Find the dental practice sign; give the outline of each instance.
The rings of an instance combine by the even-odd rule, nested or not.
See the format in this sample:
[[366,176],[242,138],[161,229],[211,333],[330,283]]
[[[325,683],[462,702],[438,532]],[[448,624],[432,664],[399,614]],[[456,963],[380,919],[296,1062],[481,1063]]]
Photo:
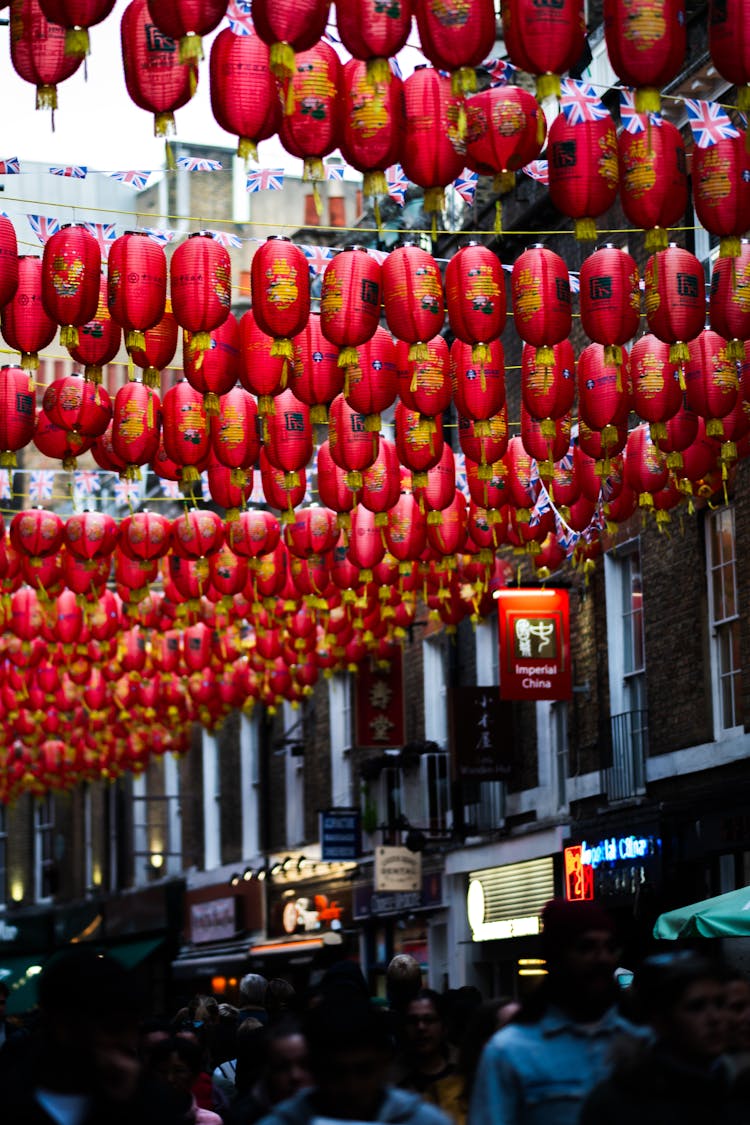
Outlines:
[[565,700],[572,697],[570,647],[569,595],[566,589],[501,589],[498,599],[500,664],[500,697],[507,700]]

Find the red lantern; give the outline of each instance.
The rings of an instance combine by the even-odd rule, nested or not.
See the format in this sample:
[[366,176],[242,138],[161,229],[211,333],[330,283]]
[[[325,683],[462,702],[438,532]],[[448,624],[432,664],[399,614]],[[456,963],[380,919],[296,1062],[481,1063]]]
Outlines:
[[66,224],[48,238],[44,247],[42,263],[42,300],[47,314],[61,326],[60,339],[62,346],[70,347],[78,344],[78,329],[94,317],[98,306],[101,269],[101,253],[96,239],[85,226]]
[[322,181],[326,177],[321,158],[337,147],[339,138],[339,109],[338,90],[341,66],[337,54],[327,42],[322,39],[311,48],[297,54],[295,61],[295,70],[287,89],[286,111],[282,118],[279,136],[285,151],[304,160],[303,179],[307,181]]
[[197,351],[193,346],[192,338],[189,333],[185,333],[183,369],[185,377],[193,388],[203,394],[204,406],[207,414],[214,415],[219,413],[220,397],[228,393],[236,384],[239,372],[239,328],[235,317],[231,312],[224,322],[210,333],[210,346],[204,351]]
[[44,411],[40,410],[37,418],[34,442],[40,453],[51,459],[61,461],[63,469],[71,471],[77,468],[76,458],[84,453],[91,447],[94,439],[87,439],[80,434],[67,429],[52,421]]
[[672,470],[681,469],[683,465],[682,452],[689,447],[697,440],[700,428],[705,435],[705,423],[694,413],[688,410],[681,404],[676,414],[666,422],[666,438],[661,438],[658,443],[663,452],[667,453],[667,465]]
[[[625,447],[628,435],[628,429],[626,423],[612,425],[601,430],[589,428],[585,422],[579,416],[579,446],[586,455],[596,461],[596,472],[605,476],[610,472],[610,460],[619,454]],[[600,348],[600,345],[592,345],[592,347]]]
[[253,22],[256,32],[264,42],[270,46],[270,62],[273,73],[281,80],[290,78],[294,72],[294,52],[307,50],[320,40],[324,32],[331,0],[258,0],[253,9]]
[[320,327],[325,338],[342,349],[338,359],[339,367],[353,366],[357,360],[357,347],[368,342],[374,335],[379,324],[382,295],[382,272],[380,264],[363,247],[348,246],[331,260],[323,273],[320,306]]
[[638,496],[638,504],[643,507],[653,507],[653,493],[659,491],[666,486],[669,474],[665,456],[652,441],[647,426],[641,425],[632,430],[628,437],[625,459],[625,482]]
[[4,366],[0,369],[0,468],[13,468],[17,465],[16,452],[29,444],[33,437],[36,420],[36,391],[34,382],[25,371],[18,367]]
[[128,352],[145,347],[145,331],[154,328],[164,316],[167,290],[167,263],[163,248],[147,234],[140,232],[128,232],[115,240],[111,247],[108,260],[107,301],[111,318],[125,331],[125,344]]
[[145,511],[139,511],[123,519],[119,526],[119,547],[126,556],[135,560],[150,561],[161,558],[169,551],[171,543],[171,522],[161,515]]
[[170,262],[170,285],[173,314],[178,324],[191,334],[190,347],[193,352],[204,352],[211,347],[211,332],[221,326],[229,315],[231,302],[231,264],[228,252],[211,234],[199,232],[190,236],[176,248]]
[[147,0],[131,0],[123,15],[121,25],[121,47],[126,86],[130,97],[137,106],[154,115],[154,133],[158,136],[165,136],[174,131],[174,111],[185,105],[194,94],[197,84],[197,69],[193,61],[182,64],[176,51],[174,41],[154,28],[148,9]]
[[554,206],[564,215],[573,219],[576,238],[580,240],[593,240],[597,238],[596,218],[604,214],[616,200],[618,185],[618,151],[616,129],[610,115],[594,119],[569,121],[564,113],[560,113],[550,127],[548,144],[549,162],[549,195]]
[[554,466],[566,453],[570,444],[571,428],[571,419],[569,413],[553,420],[554,432],[547,428],[543,429],[541,422],[530,414],[522,404],[521,413],[521,438],[526,452],[537,461],[540,475],[545,480],[551,480],[554,475]]
[[570,280],[567,265],[559,255],[541,245],[534,245],[519,256],[514,264],[511,277],[511,293],[516,329],[521,339],[537,348],[537,363],[551,365],[554,361],[553,345],[559,343],[570,334],[572,323]]
[[270,512],[258,509],[241,512],[239,518],[227,528],[227,544],[235,554],[250,558],[254,558],[271,553],[279,543],[281,531],[278,519]]
[[252,468],[248,472],[242,471],[238,474],[213,458],[208,462],[207,473],[208,488],[212,499],[216,504],[225,509],[225,518],[228,523],[237,519],[240,509],[244,507],[249,497],[252,493],[254,482]]
[[209,510],[189,509],[173,520],[171,526],[172,551],[185,558],[205,559],[220,549],[224,542],[224,523],[217,514]]
[[443,450],[440,461],[426,473],[426,484],[412,488],[420,504],[428,511],[427,520],[428,526],[440,523],[442,512],[452,503],[456,489],[456,470],[454,453],[450,446],[445,444]]
[[685,0],[664,0],[656,12],[648,0],[604,0],[604,30],[609,58],[615,72],[625,86],[636,87],[635,108],[639,113],[660,112],[660,89],[668,84],[680,73],[685,57],[687,42]]
[[728,355],[735,360],[744,361],[745,351],[744,341],[750,338],[750,242],[742,240],[739,254],[730,260],[721,257],[714,264],[711,282],[709,308],[711,328],[728,341]]
[[645,248],[649,252],[667,247],[667,228],[676,225],[684,215],[688,199],[687,162],[684,143],[680,132],[671,122],[661,119],[660,126],[652,126],[647,116],[639,116],[637,133],[623,128],[618,139],[621,200],[627,218],[634,225],[646,230]]
[[739,392],[739,385],[736,361],[729,358],[726,341],[715,332],[706,328],[689,346],[689,357],[685,366],[686,406],[706,421],[706,435],[710,438],[723,438],[724,428],[721,419],[734,408]]
[[17,291],[19,278],[17,238],[12,222],[7,216],[3,215],[0,219],[0,308],[2,308],[10,301]]
[[49,345],[56,334],[57,326],[45,309],[42,298],[42,259],[36,256],[22,256],[18,258],[19,281],[16,293],[3,309],[0,318],[3,336],[10,347],[21,352],[21,367],[25,370],[36,370],[38,366],[38,351]]
[[287,360],[293,359],[293,347],[291,338],[301,332],[307,321],[310,310],[310,285],[308,264],[303,252],[287,238],[271,236],[255,250],[251,266],[251,281],[253,301],[253,311],[258,328],[268,336],[274,337],[270,356],[280,356]]
[[245,559],[234,554],[226,545],[210,557],[210,576],[212,585],[225,597],[232,597],[242,592],[247,582],[248,576],[248,564]]
[[714,66],[725,79],[738,87],[738,109],[746,115],[750,110],[750,51],[749,14],[744,0],[710,0],[708,25],[709,29],[709,49]]
[[69,348],[72,359],[85,366],[85,379],[91,383],[100,384],[102,380],[102,367],[112,361],[118,353],[121,345],[121,333],[119,325],[111,319],[107,305],[107,280],[102,276],[99,288],[99,300],[94,317],[79,329],[79,340],[77,346]]
[[395,402],[398,387],[394,342],[386,330],[379,326],[371,340],[357,348],[357,362],[346,369],[344,396],[350,407],[365,416],[365,429],[377,432],[380,428],[380,413],[388,408]]
[[452,396],[452,386],[450,375],[448,346],[444,338],[438,335],[426,344],[427,354],[424,359],[409,359],[410,347],[401,340],[396,344],[396,364],[400,399],[404,406],[427,417],[439,416],[449,407]]
[[313,433],[310,421],[310,411],[308,406],[297,399],[291,390],[286,390],[276,397],[274,413],[266,419],[267,435],[264,451],[271,465],[285,474],[286,484],[292,487],[298,484],[300,471],[305,467],[312,456],[313,444]]
[[178,326],[172,311],[171,301],[167,299],[163,317],[156,326],[144,332],[144,348],[134,348],[131,352],[131,358],[135,364],[143,369],[143,381],[146,386],[158,388],[160,384],[160,373],[172,360],[175,354],[178,338]]
[[306,492],[306,474],[303,468],[296,472],[288,473],[284,470],[272,465],[267,455],[266,447],[262,447],[260,453],[260,463],[262,486],[267,503],[273,507],[282,510],[282,522],[286,523],[293,519],[293,509],[302,502]]
[[666,424],[678,411],[683,403],[679,369],[669,361],[669,345],[648,333],[635,342],[630,355],[630,371],[633,396],[632,407],[645,422],[650,423],[651,439],[660,444],[667,435]]
[[154,457],[158,448],[161,423],[161,404],[157,393],[140,383],[129,383],[119,389],[114,400],[111,441],[114,454],[126,464],[124,475],[127,479],[140,479],[140,466],[148,464]]
[[220,398],[218,414],[212,417],[210,423],[211,447],[218,462],[233,471],[233,484],[242,487],[245,473],[249,471],[252,478],[252,468],[256,464],[260,447],[260,442],[257,407],[255,401],[243,388],[235,387]]
[[[438,513],[433,511],[428,514],[427,535],[428,545],[441,556],[448,557],[454,556],[463,549],[468,535],[468,516],[467,503],[462,493],[454,490],[454,494],[449,505]],[[430,515],[440,517],[430,522]]]
[[238,136],[237,154],[244,159],[258,160],[257,143],[277,133],[280,125],[281,109],[274,78],[270,68],[269,47],[256,35],[237,35],[229,28],[225,28],[214,39],[210,56],[210,83],[211,103],[214,117],[221,128]]
[[112,409],[109,394],[103,387],[89,383],[76,376],[64,376],[53,381],[46,389],[42,404],[43,409],[52,422],[74,433],[80,433],[83,437],[92,439],[101,436],[107,428],[112,417]]
[[336,523],[336,514],[331,509],[320,507],[299,508],[295,513],[294,521],[287,523],[284,529],[284,540],[290,553],[299,558],[308,558],[314,555],[321,555],[331,550],[337,541],[339,533]]
[[240,332],[240,360],[239,377],[243,387],[258,397],[258,411],[261,417],[274,412],[273,398],[287,388],[287,360],[284,356],[272,354],[274,340],[260,329],[251,309],[243,314],[239,324]]
[[[341,103],[340,120],[340,147],[344,160],[363,174],[363,194],[368,197],[387,194],[388,188],[384,170],[400,160],[404,108],[402,80],[390,71],[387,59],[372,59],[368,62],[355,57],[346,62],[341,72],[339,94]],[[376,80],[371,79],[372,69],[376,65],[381,76]],[[341,34],[341,11],[339,7],[339,31]],[[347,10],[356,8],[353,4],[347,6]],[[402,12],[407,4],[402,4]],[[376,221],[378,213],[376,201]]]
[[436,229],[436,217],[444,208],[444,188],[455,180],[462,172],[465,162],[459,122],[462,100],[452,93],[450,78],[441,76],[433,67],[422,66],[417,68],[403,83],[405,113],[403,143],[401,154],[403,169],[408,179],[424,189],[424,212],[433,216],[433,225]]
[[367,62],[367,78],[372,83],[388,83],[391,74],[388,59],[396,55],[406,43],[411,27],[413,0],[402,0],[399,4],[386,7],[378,0],[350,0],[350,2],[337,5],[337,28],[344,46],[354,59]]
[[349,527],[349,519],[348,515],[356,504],[357,495],[346,483],[346,471],[335,463],[331,455],[328,440],[319,445],[317,462],[318,492],[321,502],[339,515],[339,527]]
[[33,565],[40,559],[57,554],[63,542],[64,534],[64,522],[56,513],[39,509],[32,510],[18,513],[12,518],[10,526],[10,536],[11,542],[21,555],[30,557]]
[[458,251],[450,260],[446,268],[445,287],[447,308],[451,329],[458,340],[473,347],[472,358],[476,361],[489,358],[488,344],[498,339],[504,329],[506,318],[506,294],[503,268],[499,258],[487,247],[471,243]]
[[203,59],[201,37],[207,35],[217,27],[226,14],[228,0],[148,0],[148,11],[158,30],[175,40],[179,40],[179,58],[181,63]]
[[441,416],[426,421],[418,412],[409,409],[400,401],[395,408],[395,431],[396,447],[399,459],[402,465],[410,470],[414,484],[426,485],[426,471],[438,464],[442,456],[444,443]]
[[93,442],[91,449],[93,457],[99,467],[106,471],[122,473],[126,470],[126,463],[114,453],[112,445],[112,423],[110,422],[104,434]]
[[741,249],[740,237],[750,226],[750,139],[745,131],[739,130],[739,135],[721,139],[708,147],[694,146],[692,166],[693,199],[697,216],[703,226],[712,234],[721,237],[719,257],[738,257]]
[[45,17],[38,0],[11,0],[11,62],[16,73],[24,80],[36,86],[36,109],[48,108],[54,111],[57,107],[57,84],[70,77],[80,66],[83,57],[66,54],[66,33],[64,28],[50,21]]
[[366,429],[364,416],[353,409],[340,394],[331,404],[329,423],[329,447],[331,456],[335,463],[346,471],[346,482],[349,488],[358,489],[363,486],[362,473],[373,464],[377,456],[379,441],[379,435]]
[[420,557],[426,545],[426,516],[421,512],[414,496],[410,493],[405,492],[400,495],[398,502],[388,511],[388,526],[383,530],[388,550],[399,563],[411,563]]
[[661,340],[671,344],[670,362],[679,362],[690,358],[686,342],[694,339],[702,330],[705,319],[705,285],[703,269],[695,255],[677,245],[671,245],[666,249],[655,253],[648,258],[645,274],[645,308],[650,331]]
[[454,401],[459,414],[478,423],[485,421],[500,411],[505,403],[505,385],[504,352],[501,341],[495,340],[486,347],[486,358],[474,360],[475,348],[457,338],[450,347],[450,370]]
[[406,244],[392,251],[385,260],[383,267],[383,295],[385,316],[389,328],[397,338],[411,345],[409,359],[424,359],[427,355],[426,341],[439,334],[444,323],[444,308],[442,282],[439,268],[432,255],[413,244]]
[[163,403],[163,440],[165,452],[181,469],[181,481],[192,486],[200,477],[200,471],[209,454],[210,442],[209,424],[202,397],[188,382],[180,382],[166,392]]
[[370,467],[364,471],[361,503],[375,514],[377,526],[385,526],[387,522],[387,512],[398,500],[401,492],[399,460],[395,445],[381,437],[377,458]]
[[[494,176],[493,189],[499,196],[508,192],[515,186],[515,173],[539,156],[546,137],[546,121],[543,111],[531,93],[517,86],[496,86],[475,95],[466,102],[466,165],[478,174]],[[496,233],[500,233],[501,219],[501,206],[499,198],[496,203]]]
[[553,347],[554,361],[550,364],[540,363],[538,350],[526,344],[522,351],[521,388],[523,405],[531,417],[540,422],[542,434],[552,437],[556,430],[555,422],[571,410],[575,394],[575,354],[570,341],[566,340]]
[[640,294],[638,268],[630,254],[618,247],[606,245],[585,259],[580,270],[580,303],[582,327],[591,340],[605,346],[605,357],[608,362],[620,363],[622,359],[622,346],[636,335],[640,319]]
[[507,500],[515,510],[515,519],[520,522],[527,522],[539,492],[539,482],[534,480],[532,458],[527,452],[520,436],[515,436],[510,439],[504,459],[507,470]]
[[494,465],[504,456],[508,446],[507,408],[504,406],[499,412],[486,421],[476,422],[470,419],[459,416],[458,427],[460,445],[466,457],[479,465],[479,478],[488,480],[492,477]]
[[415,13],[422,52],[435,69],[452,72],[452,88],[455,93],[470,92],[476,90],[476,77],[474,69],[491,54],[495,42],[496,22],[493,0],[478,0],[468,5],[462,0],[449,0],[438,5],[429,0],[416,0]]
[[326,423],[328,415],[327,407],[342,390],[344,382],[344,373],[338,363],[338,353],[322,332],[322,317],[317,314],[311,314],[305,327],[293,340],[294,360],[289,376],[290,388],[298,399],[311,407],[310,418],[312,424]]
[[536,89],[540,100],[550,95],[560,95],[559,75],[571,69],[582,56],[585,40],[585,20],[582,0],[561,0],[553,6],[543,6],[532,0],[502,0],[501,10],[505,45],[512,63],[526,72],[537,76]]
[[104,20],[114,8],[115,0],[39,0],[39,5],[45,17],[51,23],[61,25],[65,30],[65,39],[64,52],[65,56],[84,58],[88,55],[90,50],[88,29]]

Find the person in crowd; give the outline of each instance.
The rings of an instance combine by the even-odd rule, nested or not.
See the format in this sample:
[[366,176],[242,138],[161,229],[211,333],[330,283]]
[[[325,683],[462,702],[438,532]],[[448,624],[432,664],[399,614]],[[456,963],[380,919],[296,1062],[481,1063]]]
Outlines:
[[463,1125],[466,1110],[462,1100],[463,1082],[450,1056],[445,1003],[445,998],[431,989],[423,989],[406,1006],[404,1028],[404,1057],[405,1071],[398,1084],[403,1088],[414,1091],[444,1111],[459,1125]]
[[229,1125],[252,1125],[271,1111],[273,1107],[311,1085],[312,1079],[309,1068],[307,1044],[300,1023],[289,1016],[275,1022],[263,1034],[263,1051],[257,1050],[256,1055],[260,1060],[260,1068],[257,1080],[249,1091],[237,1099],[228,1118]]
[[240,1019],[251,1017],[266,1025],[268,1021],[268,1015],[265,1005],[265,1000],[268,981],[264,976],[254,973],[247,973],[240,981],[239,989],[242,1000],[240,1011]]
[[180,1114],[180,1125],[222,1125],[222,1117],[213,1111],[198,1105],[193,1090],[203,1064],[201,1048],[187,1037],[177,1036],[171,1039],[160,1043],[154,1047],[151,1056],[150,1068],[151,1074],[161,1080],[170,1090]]
[[214,1088],[220,1090],[227,1104],[231,1104],[236,1094],[238,1009],[229,1003],[218,1004],[218,1020],[213,1031],[211,1046],[211,1059],[214,1068],[212,1076]]
[[403,1013],[408,1003],[418,994],[422,987],[422,975],[420,966],[414,957],[408,954],[397,954],[391,960],[386,971],[386,991],[389,1004],[392,1010]]
[[698,1125],[724,1125],[750,1119],[747,1113],[741,1115],[731,1096],[729,1078],[721,1056],[726,1044],[726,980],[721,968],[685,950],[676,954],[659,955],[645,961],[634,982],[638,1000],[654,1032],[654,1039],[631,1051],[621,1060],[611,1076],[595,1088],[586,1099],[580,1117],[581,1125]]
[[614,972],[617,965],[614,925],[610,916],[593,902],[569,902],[555,898],[543,910],[543,947],[548,973],[544,983],[512,1023],[497,1032],[484,1049],[476,1075],[469,1112],[469,1125],[575,1125],[586,1094],[610,1072],[613,1043],[623,1036],[638,1036],[638,1030],[618,1013]]
[[309,1047],[313,1085],[277,1105],[262,1121],[264,1125],[309,1125],[313,1119],[320,1116],[353,1121],[374,1121],[404,1125],[449,1125],[449,1119],[414,1093],[390,1087],[386,1081],[391,1043],[387,1025],[380,1012],[361,998],[328,993],[307,1015],[306,1036]]
[[265,995],[265,1006],[271,1023],[292,1011],[295,1007],[296,995],[295,989],[290,982],[282,978],[273,978],[268,983]]
[[448,1040],[452,1047],[457,1048],[462,1041],[471,1018],[482,1003],[482,995],[478,988],[471,986],[464,986],[449,990],[444,997],[444,1006],[447,1028]]
[[168,1019],[157,1017],[150,1017],[140,1022],[138,1038],[138,1055],[145,1068],[149,1069],[151,1053],[158,1043],[167,1041],[173,1037]]
[[211,1060],[210,1028],[201,1020],[191,1019],[177,1024],[174,1033],[174,1039],[187,1041],[197,1047],[201,1063],[192,1084],[192,1093],[199,1108],[216,1112],[221,1115],[228,1108],[228,1101],[220,1085],[215,1083],[212,1074],[213,1068]]
[[457,1066],[463,1080],[463,1101],[466,1107],[470,1102],[474,1080],[481,1055],[486,1044],[495,1033],[514,1019],[520,1010],[520,1004],[506,995],[482,1004],[475,1010],[461,1040]]
[[750,982],[743,973],[736,971],[728,972],[726,987],[726,1007],[727,1029],[726,1063],[732,1078],[742,1074],[750,1074]]
[[145,1076],[138,1054],[139,999],[130,974],[113,959],[83,945],[74,945],[52,958],[41,973],[38,986],[39,1020],[33,1040],[21,1064],[11,1073],[4,1073],[0,1117],[5,1125],[180,1125],[171,1098]]
[[236,1042],[236,1059],[235,1082],[236,1096],[248,1093],[258,1079],[265,1051],[265,1037],[266,1027],[256,1019],[250,1017],[241,1021],[237,1029]]

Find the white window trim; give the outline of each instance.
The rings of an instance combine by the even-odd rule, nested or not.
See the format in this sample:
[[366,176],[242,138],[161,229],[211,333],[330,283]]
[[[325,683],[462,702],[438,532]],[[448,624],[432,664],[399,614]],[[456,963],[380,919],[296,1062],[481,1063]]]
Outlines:
[[335,673],[328,681],[330,745],[331,769],[331,803],[333,807],[350,807],[352,803],[352,774],[350,753],[353,741],[353,726],[352,703],[353,686],[351,672]]
[[178,875],[182,869],[182,832],[180,775],[177,757],[172,754],[166,754],[163,759],[164,769],[164,788],[167,799],[167,838],[165,845],[167,852],[165,858],[164,872],[168,875]]
[[499,684],[498,615],[493,612],[488,618],[477,624],[475,635],[476,655],[476,686],[495,686]]
[[[35,901],[39,903],[48,903],[53,901],[54,896],[50,894],[42,895],[42,860],[41,843],[42,831],[52,831],[52,847],[53,851],[52,862],[54,862],[55,799],[53,793],[48,793],[43,797],[34,800],[34,877]],[[43,801],[50,801],[51,819],[40,826],[39,816]]]
[[221,798],[218,743],[216,736],[202,728],[203,815],[204,827],[204,849],[203,864],[204,870],[211,870],[221,865],[221,829],[220,806]]
[[[288,744],[284,748],[286,804],[286,837],[287,847],[292,849],[304,843],[305,831],[304,778],[304,757],[292,756],[292,746]],[[298,716],[289,702],[283,703],[284,732],[292,729],[298,721]]]
[[434,742],[442,749],[446,749],[448,744],[447,691],[447,654],[440,638],[428,638],[423,644],[423,685],[425,705],[424,709],[425,721],[425,740]]
[[[705,538],[706,546],[706,570],[709,622],[710,668],[711,680],[713,731],[715,741],[720,741],[740,735],[744,733],[744,727],[742,723],[727,727],[722,726],[722,703],[719,671],[720,651],[714,608],[712,531],[709,527]],[[734,529],[734,568],[735,594],[737,590],[737,560],[736,519],[733,507],[724,506],[713,512],[709,512],[707,517],[710,523],[722,513],[728,511],[732,514]],[[737,618],[722,620],[720,624],[727,624],[740,617],[738,613]]]
[[242,855],[244,859],[254,859],[260,855],[260,742],[259,719],[257,713],[249,717],[243,714],[240,718],[240,780],[242,796]]

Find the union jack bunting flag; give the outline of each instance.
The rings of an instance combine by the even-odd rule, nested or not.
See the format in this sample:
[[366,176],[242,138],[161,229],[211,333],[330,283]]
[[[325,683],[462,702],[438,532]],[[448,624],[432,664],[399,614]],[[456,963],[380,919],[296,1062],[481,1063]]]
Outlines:
[[74,491],[76,495],[83,497],[88,497],[100,491],[101,487],[101,482],[99,472],[94,470],[76,470],[74,474]]
[[46,216],[28,214],[27,217],[30,227],[43,246],[51,235],[56,233],[60,228],[60,222],[57,218]]
[[739,131],[732,123],[728,115],[719,105],[707,101],[692,99],[685,99],[685,104],[688,116],[688,122],[691,128],[695,144],[700,148],[706,148],[711,147],[723,139],[735,138],[740,135]]
[[577,543],[580,537],[579,533],[575,531],[562,521],[560,517],[556,516],[555,522],[556,526],[556,538],[560,546],[563,550],[566,558],[570,558],[574,551]]
[[453,186],[457,193],[467,205],[472,205],[474,201],[478,180],[478,173],[470,171],[469,169],[464,169],[461,175],[454,181]]
[[180,500],[182,495],[180,491],[178,482],[162,478],[160,478],[160,482],[162,494],[171,499]]
[[385,175],[388,188],[388,195],[399,206],[403,206],[405,201],[405,196],[409,185],[409,181],[405,176],[402,168],[400,164],[394,164],[386,169]]
[[266,502],[264,491],[263,492],[262,480],[260,472],[256,472],[253,476],[253,487],[248,500],[248,504],[265,504]]
[[220,161],[203,158],[193,157],[181,157],[176,159],[176,167],[191,172],[207,172],[220,171],[224,168]]
[[95,237],[99,245],[103,260],[107,260],[112,243],[117,239],[117,231],[115,223],[104,224],[98,223],[86,222],[82,224]]
[[12,499],[12,487],[13,475],[11,470],[0,474],[0,500],[8,500]]
[[251,0],[229,0],[226,14],[230,29],[235,35],[242,36],[250,36],[254,34],[254,31],[251,14]]
[[206,233],[210,234],[219,244],[226,248],[239,248],[242,244],[242,240],[237,236],[228,232],[216,230],[208,230]]
[[576,272],[569,272],[570,286],[571,294],[578,294],[580,291],[580,275]]
[[632,88],[623,87],[620,91],[620,118],[625,131],[631,134],[636,135],[645,131],[647,120],[652,126],[661,127],[663,120],[660,114],[655,113],[643,114],[637,112],[635,108],[635,92]]
[[20,172],[20,164],[18,156],[0,161],[0,175],[19,174]]
[[51,166],[49,169],[50,174],[77,179],[84,179],[87,175],[87,166],[72,166]]
[[334,256],[334,252],[333,248],[327,246],[309,245],[301,245],[301,248],[308,261],[309,270],[312,277],[323,273],[328,263]]
[[529,527],[533,527],[538,526],[542,518],[552,507],[549,495],[546,488],[543,485],[540,489],[536,502],[530,514],[529,523]]
[[139,487],[137,482],[118,479],[114,484],[113,492],[115,500],[119,503],[130,505],[139,498]]
[[29,498],[32,502],[39,503],[52,498],[53,494],[55,475],[55,470],[32,470],[29,476],[29,483],[28,490]]
[[161,245],[165,245],[171,243],[176,236],[176,232],[170,229],[154,228],[139,228],[142,232],[147,234],[151,239]]
[[523,173],[533,179],[546,185],[549,185],[549,168],[548,161],[543,159],[539,159],[531,162],[522,168]]
[[382,265],[388,256],[387,252],[368,247],[367,252],[375,261]]
[[466,465],[465,454],[460,450],[454,453],[455,467],[455,475],[456,489],[462,493],[468,501],[471,499],[466,472]]
[[516,68],[506,59],[495,58],[491,58],[482,63],[481,67],[488,72],[492,86],[508,85],[512,82],[516,72]]
[[124,171],[116,171],[105,173],[110,177],[136,190],[143,190],[147,185],[151,175],[151,171],[139,170],[128,170]]
[[284,183],[284,171],[281,167],[271,169],[261,169],[247,173],[246,188],[247,192],[252,193],[259,192],[263,190],[282,190]]
[[583,122],[606,118],[610,113],[602,102],[599,95],[593,86],[570,78],[563,78],[561,84],[560,108],[568,123],[573,125]]
[[325,164],[325,177],[327,181],[344,181],[345,166],[336,164]]

